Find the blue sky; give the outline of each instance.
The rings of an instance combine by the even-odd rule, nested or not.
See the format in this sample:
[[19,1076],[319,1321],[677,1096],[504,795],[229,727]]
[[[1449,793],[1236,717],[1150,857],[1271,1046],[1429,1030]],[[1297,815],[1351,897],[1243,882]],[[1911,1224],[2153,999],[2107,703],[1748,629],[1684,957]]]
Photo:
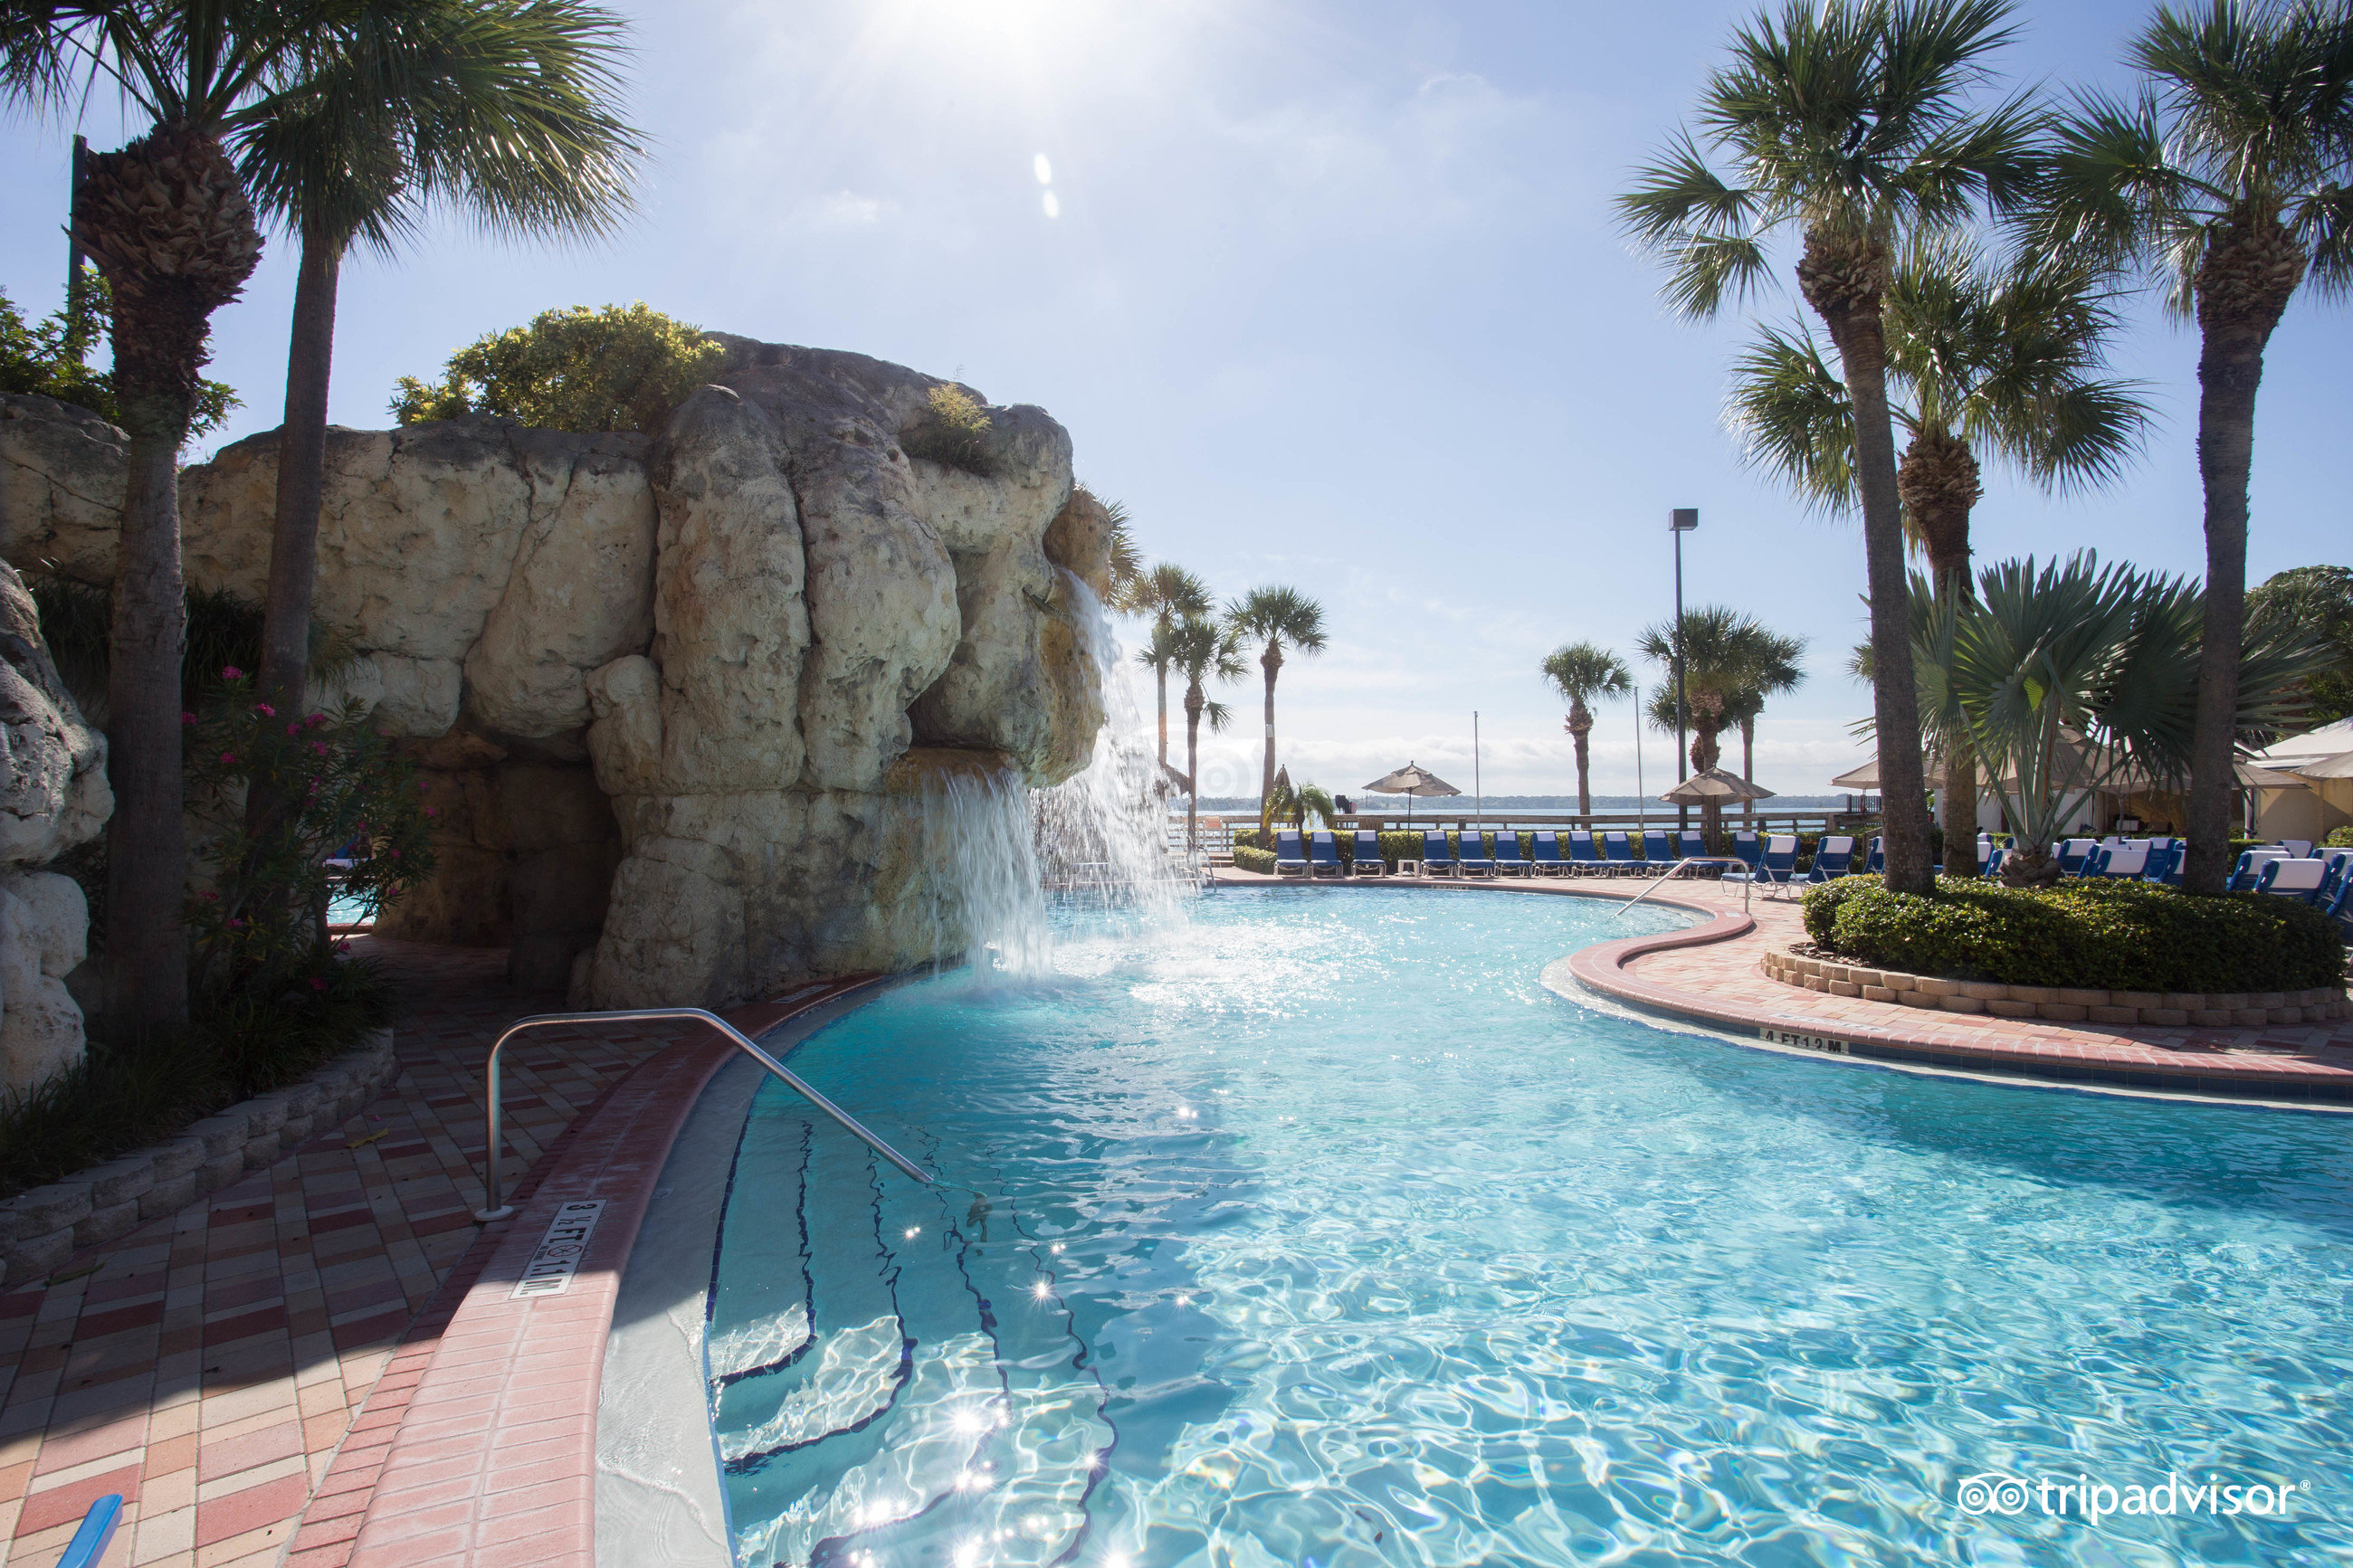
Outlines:
[[[332,404],[339,423],[379,426],[396,376],[429,374],[459,344],[554,305],[641,300],[689,321],[763,338],[855,350],[968,381],[995,401],[1039,403],[1072,430],[1082,479],[1131,508],[1145,551],[1198,570],[1221,595],[1290,582],[1326,605],[1331,649],[1287,667],[1279,695],[1283,756],[1294,773],[1346,792],[1411,757],[1470,788],[1474,709],[1489,791],[1549,793],[1574,787],[1567,736],[1535,665],[1558,642],[1587,638],[1623,649],[1672,606],[1667,509],[1702,509],[1686,556],[1686,600],[1732,602],[1811,640],[1810,682],[1759,726],[1759,782],[1810,794],[1862,753],[1845,732],[1868,697],[1840,672],[1862,630],[1860,535],[1813,519],[1742,463],[1719,422],[1726,359],[1746,334],[1743,318],[1694,329],[1660,310],[1654,272],[1615,232],[1608,199],[1688,106],[1743,5],[1406,5],[1381,0],[746,0],[638,7],[636,115],[659,145],[628,232],[596,249],[516,249],[443,228],[394,262],[362,258],[345,268]],[[2146,383],[2158,416],[2145,458],[2105,492],[2054,500],[1996,475],[1975,519],[1979,560],[2086,547],[2172,572],[2203,565],[2194,449],[2196,336],[2141,306],[2114,360]],[[2251,575],[2353,554],[2341,456],[2353,315],[2303,296],[2273,342],[2258,418]],[[58,300],[68,125],[0,123],[0,285],[35,311]],[[216,316],[215,374],[247,398],[226,440],[277,423],[293,250],[274,243],[246,298]],[[2122,84],[2121,47],[2142,5],[2030,5],[2006,66],[2017,82]],[[1204,746],[1207,794],[1256,787],[1256,672],[1231,732]],[[1605,710],[1594,747],[1597,790],[1634,786],[1632,710]],[[82,127],[102,146],[121,140],[120,118],[99,104]],[[1669,741],[1643,742],[1651,792],[1672,766]],[[1767,319],[1795,315],[1788,294],[1757,302]]]

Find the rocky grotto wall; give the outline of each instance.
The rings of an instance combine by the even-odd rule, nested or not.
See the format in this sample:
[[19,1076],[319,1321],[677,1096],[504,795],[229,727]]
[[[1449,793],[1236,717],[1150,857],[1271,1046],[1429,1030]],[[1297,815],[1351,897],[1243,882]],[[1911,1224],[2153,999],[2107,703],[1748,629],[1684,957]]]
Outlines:
[[62,683],[41,637],[32,598],[16,570],[0,563],[0,1094],[29,1089],[80,1059],[84,1050],[83,1016],[63,981],[85,958],[89,915],[81,887],[69,876],[39,868],[99,834],[113,807],[104,769],[105,741],[88,726]]
[[[511,945],[519,981],[568,984],[576,1005],[726,1004],[821,974],[907,967],[966,942],[940,886],[942,815],[919,805],[948,773],[1039,787],[1066,779],[1087,762],[1104,709],[1085,623],[1107,573],[1108,520],[1072,483],[1068,433],[1036,407],[991,407],[981,474],[918,458],[937,380],[863,356],[730,339],[731,370],[685,402],[661,436],[565,434],[482,418],[331,435],[315,614],[363,657],[338,688],[416,746],[440,811],[437,880],[406,894],[384,929],[412,939]],[[81,411],[19,396],[0,400],[0,555],[97,583],[110,579],[121,483],[121,434]],[[262,595],[278,447],[274,432],[234,445],[183,476],[184,554],[192,584]]]

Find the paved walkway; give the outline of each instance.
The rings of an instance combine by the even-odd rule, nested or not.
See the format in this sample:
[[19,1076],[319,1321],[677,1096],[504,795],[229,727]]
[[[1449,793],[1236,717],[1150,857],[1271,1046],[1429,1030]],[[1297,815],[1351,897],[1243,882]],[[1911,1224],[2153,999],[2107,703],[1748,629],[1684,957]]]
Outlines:
[[[1728,924],[1707,942],[1611,943],[1579,952],[1572,965],[1577,980],[1637,1005],[1675,1013],[1753,1036],[1768,1030],[1804,1046],[1837,1042],[1868,1054],[1940,1066],[2203,1092],[2337,1097],[2353,1094],[2353,1020],[2237,1028],[2079,1025],[1936,1012],[1811,991],[1769,979],[1759,969],[1764,952],[1807,941],[1796,900],[1754,896],[1745,910],[1754,927],[1738,932]],[[1502,893],[1630,898],[1648,884],[1636,879],[1442,879],[1419,885],[1461,889],[1468,896]],[[1696,879],[1667,884],[1653,897],[1715,916],[1743,913],[1740,888]],[[1220,883],[1265,886],[1276,879],[1219,868]],[[1352,888],[1325,879],[1322,886],[1340,895],[1380,896],[1371,880]]]
[[[254,1568],[280,1562],[295,1524],[402,1337],[474,1241],[482,1135],[481,1061],[498,1027],[517,1016],[560,1007],[561,997],[507,985],[503,952],[362,941],[407,988],[395,1038],[402,1068],[390,1092],[269,1168],[113,1243],[75,1256],[43,1287],[0,1294],[0,1565],[50,1568],[90,1501],[120,1491],[128,1507],[108,1564]],[[506,1069],[508,1181],[515,1182],[606,1089],[689,1026],[614,1025],[589,1034],[554,1030],[510,1048]]]

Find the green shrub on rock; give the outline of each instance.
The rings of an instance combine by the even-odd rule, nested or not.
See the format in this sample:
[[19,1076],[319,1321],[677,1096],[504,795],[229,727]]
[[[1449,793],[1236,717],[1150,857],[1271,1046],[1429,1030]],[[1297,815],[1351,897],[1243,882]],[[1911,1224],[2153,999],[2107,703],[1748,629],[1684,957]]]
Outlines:
[[2135,881],[2079,881],[2038,891],[1954,878],[1926,896],[1890,893],[1878,878],[1852,877],[1811,890],[1803,900],[1806,930],[1817,945],[1856,962],[1915,973],[2010,984],[2156,992],[2248,993],[2341,985],[2346,977],[2345,949],[2333,923],[2316,910],[2288,900],[2249,893],[2195,899],[2169,888]]

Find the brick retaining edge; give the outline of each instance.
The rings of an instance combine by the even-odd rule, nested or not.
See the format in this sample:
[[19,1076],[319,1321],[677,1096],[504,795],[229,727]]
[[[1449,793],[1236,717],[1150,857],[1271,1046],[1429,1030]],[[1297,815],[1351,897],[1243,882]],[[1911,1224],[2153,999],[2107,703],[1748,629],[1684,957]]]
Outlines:
[[0,1285],[19,1286],[46,1277],[80,1247],[101,1245],[237,1181],[248,1172],[266,1168],[309,1139],[314,1130],[333,1127],[384,1091],[399,1071],[391,1027],[371,1031],[359,1044],[297,1082],[259,1095],[195,1121],[169,1138],[0,1202]]
[[1783,950],[1766,952],[1759,963],[1763,974],[1780,983],[1831,994],[1928,1010],[2062,1022],[2185,1026],[2228,1027],[2321,1022],[2353,1016],[2353,1006],[2342,989],[2316,988],[2297,991],[2238,994],[2160,993],[2031,986],[1943,979],[1873,967],[1848,960]]

